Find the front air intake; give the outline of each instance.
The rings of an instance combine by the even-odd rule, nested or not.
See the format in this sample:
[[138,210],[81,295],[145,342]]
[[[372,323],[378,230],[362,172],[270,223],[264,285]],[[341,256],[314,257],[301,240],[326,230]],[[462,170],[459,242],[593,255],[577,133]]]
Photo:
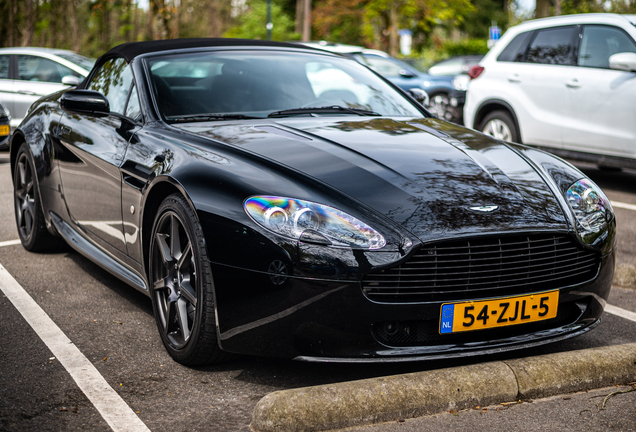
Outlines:
[[384,303],[402,303],[461,300],[515,295],[524,293],[551,290],[584,283],[593,280],[597,275],[600,263],[600,253],[584,248],[567,235],[537,234],[533,235],[492,237],[436,243],[423,246],[407,261],[397,266],[368,274],[362,282],[363,293],[371,300]]

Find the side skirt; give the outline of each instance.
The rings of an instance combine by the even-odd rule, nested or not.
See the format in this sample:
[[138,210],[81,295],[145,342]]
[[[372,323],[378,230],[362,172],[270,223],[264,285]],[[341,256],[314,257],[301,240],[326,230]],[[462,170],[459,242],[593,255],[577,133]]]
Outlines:
[[93,244],[54,213],[50,212],[51,219],[57,231],[66,241],[71,247],[104,269],[141,292],[149,295],[147,284],[144,278],[135,271],[126,266],[107,253]]

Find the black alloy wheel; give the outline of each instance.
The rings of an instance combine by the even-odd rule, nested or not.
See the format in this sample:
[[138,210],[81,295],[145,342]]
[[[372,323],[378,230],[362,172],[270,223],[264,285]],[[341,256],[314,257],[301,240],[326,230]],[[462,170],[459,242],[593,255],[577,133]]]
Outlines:
[[58,245],[59,239],[50,234],[47,230],[41,206],[36,182],[34,166],[26,142],[19,149],[14,167],[13,173],[15,218],[19,236],[24,248],[30,251],[41,251],[51,249]]
[[217,344],[212,275],[204,245],[202,230],[194,213],[182,196],[175,194],[165,199],[158,210],[153,229],[150,250],[150,272],[151,294],[156,322],[164,345],[170,354],[177,362],[188,365],[196,365],[219,362],[227,359],[227,354],[221,351]]

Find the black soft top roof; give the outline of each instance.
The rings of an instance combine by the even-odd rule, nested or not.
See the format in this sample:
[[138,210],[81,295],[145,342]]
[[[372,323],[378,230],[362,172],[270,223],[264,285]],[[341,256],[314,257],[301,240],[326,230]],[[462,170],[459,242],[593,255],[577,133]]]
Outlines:
[[110,50],[102,56],[103,58],[110,57],[122,57],[129,62],[134,58],[142,54],[178,49],[208,47],[222,47],[226,46],[231,47],[239,46],[270,47],[298,48],[311,49],[307,47],[303,47],[292,43],[276,42],[257,40],[241,39],[219,38],[192,38],[188,39],[175,39],[125,43],[115,47]]

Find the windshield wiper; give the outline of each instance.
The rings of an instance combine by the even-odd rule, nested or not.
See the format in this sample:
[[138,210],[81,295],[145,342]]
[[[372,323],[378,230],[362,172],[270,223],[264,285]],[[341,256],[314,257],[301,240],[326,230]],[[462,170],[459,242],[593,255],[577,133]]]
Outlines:
[[288,116],[308,114],[339,113],[349,113],[364,116],[382,116],[379,113],[369,110],[354,108],[349,108],[336,105],[331,106],[315,107],[303,107],[283,110],[270,113],[268,117]]
[[263,117],[258,117],[250,116],[242,114],[197,114],[193,115],[174,117],[168,117],[168,120],[176,122],[195,122],[217,120],[229,120],[252,119],[258,119]]

